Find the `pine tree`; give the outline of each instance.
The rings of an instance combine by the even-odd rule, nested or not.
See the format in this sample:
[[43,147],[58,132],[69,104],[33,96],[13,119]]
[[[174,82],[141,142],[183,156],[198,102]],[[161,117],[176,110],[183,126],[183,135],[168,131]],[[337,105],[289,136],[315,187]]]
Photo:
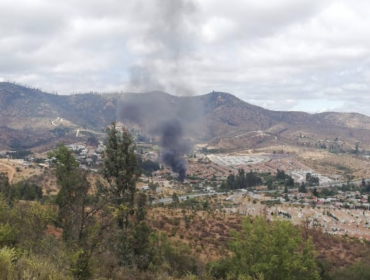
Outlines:
[[316,187],[312,190],[314,191],[312,193],[315,197],[319,197],[319,194]]
[[128,227],[129,221],[129,216],[133,214],[135,205],[135,201],[136,183],[140,175],[138,167],[138,161],[135,152],[136,147],[132,137],[126,129],[122,129],[122,131],[118,131],[115,123],[113,122],[106,130],[107,134],[106,147],[104,157],[102,173],[107,183],[107,187],[102,188],[110,202],[111,202],[117,210],[118,227],[122,229]]
[[307,193],[307,191],[306,186],[304,182],[301,182],[301,184],[299,188],[299,192],[302,193]]
[[86,213],[85,208],[87,206],[88,196],[88,192],[90,188],[90,184],[86,179],[87,174],[78,167],[78,163],[75,159],[70,151],[62,143],[57,150],[49,154],[49,157],[56,157],[55,166],[56,164],[55,172],[59,189],[56,199],[56,202],[59,207],[58,210],[58,218],[59,226],[63,228],[63,236],[65,241],[73,243],[74,242],[80,243],[83,235],[82,230],[84,227]]
[[62,143],[57,150],[49,154],[49,157],[55,157],[55,172],[59,189],[56,199],[58,207],[58,224],[63,230],[63,238],[69,249],[75,253],[77,258],[71,268],[73,275],[80,279],[88,279],[91,275],[89,261],[97,244],[96,239],[98,236],[98,225],[94,216],[97,212],[96,205],[89,204],[90,199],[88,194],[91,186],[87,178],[87,172],[80,169],[77,162],[70,151]]

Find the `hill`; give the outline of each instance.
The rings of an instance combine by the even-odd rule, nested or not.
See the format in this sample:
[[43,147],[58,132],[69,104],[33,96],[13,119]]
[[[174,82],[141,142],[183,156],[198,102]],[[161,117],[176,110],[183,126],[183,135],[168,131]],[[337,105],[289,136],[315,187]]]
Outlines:
[[42,92],[42,91],[10,83],[0,83],[0,148],[29,148],[61,141],[76,141],[75,133],[79,129],[87,135],[94,132],[101,132],[112,121],[120,121],[129,127],[139,127],[146,133],[155,135],[160,124],[168,120],[177,119],[182,123],[186,136],[195,142],[207,142],[217,149],[246,149],[264,146],[287,144],[322,147],[337,149],[354,149],[358,142],[361,149],[370,149],[370,118],[364,115],[353,113],[331,113],[311,114],[300,112],[289,112],[268,110],[245,102],[228,93],[214,92],[204,95],[183,97],[173,96],[162,92],[136,93],[97,94],[92,93],[64,96]]

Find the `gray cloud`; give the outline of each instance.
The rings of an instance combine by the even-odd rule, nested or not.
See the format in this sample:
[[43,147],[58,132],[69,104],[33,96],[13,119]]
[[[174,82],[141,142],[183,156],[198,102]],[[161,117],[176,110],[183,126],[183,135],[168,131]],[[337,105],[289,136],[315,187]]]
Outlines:
[[[174,94],[202,94],[215,90],[230,92],[244,100],[253,102],[271,109],[288,109],[303,108],[305,100],[323,100],[322,107],[368,114],[370,71],[370,38],[367,34],[370,27],[369,9],[370,3],[364,0],[355,1],[345,0],[304,1],[286,0],[271,1],[243,0],[222,1],[218,0],[144,1],[94,0],[38,1],[2,0],[0,7],[0,80],[13,80],[64,94],[72,92],[126,90],[164,90]],[[343,102],[346,107],[338,106]]]

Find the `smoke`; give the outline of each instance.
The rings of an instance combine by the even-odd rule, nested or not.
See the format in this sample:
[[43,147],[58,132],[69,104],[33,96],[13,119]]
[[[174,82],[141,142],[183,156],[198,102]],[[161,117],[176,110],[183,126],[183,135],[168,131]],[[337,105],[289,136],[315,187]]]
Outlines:
[[157,90],[170,92],[176,95],[187,95],[192,93],[192,88],[187,77],[191,71],[188,71],[185,60],[192,57],[194,51],[197,33],[194,23],[197,21],[197,8],[195,4],[192,0],[155,0],[153,1],[141,1],[137,8],[136,13],[143,21],[144,28],[142,37],[137,37],[137,44],[141,45],[146,51],[140,53],[134,65],[129,68],[129,84],[127,91],[142,92]]
[[129,70],[129,75],[130,79],[129,83],[130,85],[129,89],[135,91],[139,91],[143,90],[145,91],[152,90],[164,90],[164,87],[153,74],[154,72],[147,67],[136,65],[132,66]]
[[133,94],[127,95],[124,99],[120,101],[118,116],[121,121],[128,121],[139,125],[142,130],[149,135],[159,137],[160,141],[162,160],[165,166],[169,167],[172,171],[179,174],[179,180],[182,181],[186,178],[186,161],[183,156],[191,151],[191,140],[184,136],[192,134],[191,129],[192,125],[197,124],[202,116],[202,112],[200,103],[195,101],[191,98],[186,97],[176,98],[163,93],[150,93],[146,94]]
[[[189,72],[184,61],[192,57],[196,33],[194,22],[197,21],[196,14],[197,8],[192,0],[154,0],[152,1],[140,1],[136,13],[142,19],[142,23],[145,29],[143,37],[136,42],[140,47],[141,52],[136,62],[129,70],[129,85],[127,90],[133,92],[166,91],[176,95],[185,96],[192,96],[193,92],[190,80],[187,76]],[[159,135],[161,139],[162,160],[166,166],[170,167],[172,171],[179,174],[179,180],[183,181],[186,176],[186,162],[183,156],[190,151],[190,146],[184,139],[188,124],[194,121],[200,114],[199,106],[184,98],[176,104],[175,100],[167,96],[161,96],[154,100],[152,96],[148,95],[143,96],[138,94],[125,100],[120,106],[119,118],[135,122],[152,135]]]
[[190,151],[190,147],[187,142],[184,141],[183,137],[183,129],[181,123],[177,120],[172,120],[163,124],[161,139],[162,153],[162,159],[165,165],[169,166],[173,172],[179,173],[179,181],[183,182],[186,176],[186,162],[182,155]]

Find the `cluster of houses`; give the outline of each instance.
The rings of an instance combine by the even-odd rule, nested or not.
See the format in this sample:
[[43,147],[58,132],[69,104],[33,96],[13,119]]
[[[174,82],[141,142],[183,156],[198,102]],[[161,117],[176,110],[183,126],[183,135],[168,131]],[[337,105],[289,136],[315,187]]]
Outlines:
[[336,235],[345,235],[370,240],[370,215],[368,199],[368,195],[364,195],[356,191],[349,191],[347,192],[339,191],[336,195],[324,198],[318,198],[309,194],[300,193],[292,194],[288,194],[289,200],[288,202],[285,197],[275,198],[275,202],[280,200],[281,203],[273,204],[261,203],[264,201],[273,201],[272,198],[262,195],[258,199],[253,192],[247,192],[248,198],[238,202],[235,198],[235,194],[228,199],[234,202],[234,208],[227,209],[230,212],[238,212],[245,215],[266,215],[270,219],[286,219],[295,224],[301,224],[306,221],[310,227],[314,227],[322,230],[323,232]]
[[370,209],[370,204],[368,201],[368,195],[362,194],[358,191],[347,191],[345,192],[338,190],[338,192],[335,196],[323,198],[319,198],[309,193],[295,193],[283,194],[279,199],[281,203],[297,205],[310,206],[319,206],[331,208],[337,208],[360,209]]
[[99,165],[101,164],[102,160],[102,153],[104,152],[105,148],[105,147],[102,142],[99,142],[98,148],[94,149],[89,149],[85,146],[81,144],[73,144],[65,146],[69,149],[69,150],[73,152],[75,157],[79,164],[81,168],[88,169],[94,166]]
[[158,157],[158,154],[156,152],[152,151],[151,152],[143,153],[141,156],[141,158],[144,160],[142,161],[146,161],[149,160],[154,162],[157,161]]

